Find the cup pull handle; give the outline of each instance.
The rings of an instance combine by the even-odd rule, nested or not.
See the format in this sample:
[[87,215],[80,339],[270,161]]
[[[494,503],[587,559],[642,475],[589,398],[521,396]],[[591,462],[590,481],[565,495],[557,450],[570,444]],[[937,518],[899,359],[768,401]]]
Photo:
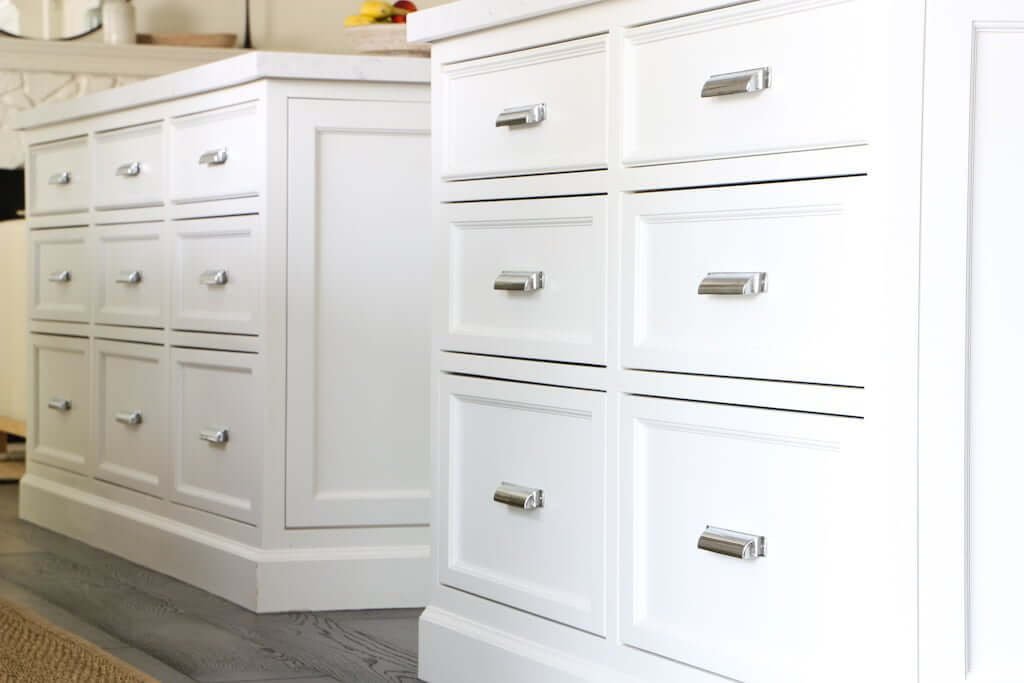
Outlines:
[[494,501],[516,508],[526,510],[532,510],[544,506],[543,490],[539,489],[521,486],[507,482],[503,482],[495,491],[493,497]]
[[226,428],[210,428],[199,431],[199,438],[204,441],[214,444],[226,444],[229,440],[229,430]]
[[223,269],[213,269],[202,272],[200,276],[200,284],[208,286],[222,286],[228,284],[228,271]]
[[212,166],[217,165],[222,165],[226,163],[228,159],[228,151],[225,147],[220,149],[210,150],[201,154],[199,158],[198,163],[202,165]]
[[765,292],[767,276],[766,272],[710,272],[701,281],[698,288],[698,295],[722,295],[751,296]]
[[72,404],[70,400],[62,398],[53,398],[48,401],[47,406],[50,409],[60,412],[67,412],[71,410]]
[[48,180],[48,185],[67,185],[71,183],[72,177],[70,171],[61,171],[61,172],[51,175]]
[[771,83],[769,66],[747,70],[713,75],[704,82],[701,93],[701,98],[710,98],[736,94],[751,93],[762,91],[770,87]]
[[140,176],[142,170],[141,163],[137,161],[119,165],[115,172],[115,176],[130,177]]
[[494,281],[493,288],[496,290],[518,292],[533,292],[544,288],[544,275],[543,271],[502,271]]
[[60,283],[65,283],[71,281],[71,272],[67,270],[63,270],[59,271],[56,271],[50,274],[47,278],[49,282]]
[[495,123],[495,127],[514,127],[539,124],[546,120],[546,104],[539,103],[530,105],[505,109],[497,117]]
[[114,414],[114,420],[119,423],[126,425],[133,426],[141,424],[143,420],[143,416],[141,411],[129,411],[127,412],[119,412]]
[[751,560],[765,556],[766,546],[764,537],[710,526],[706,526],[704,532],[700,535],[697,546],[699,549],[745,560]]
[[137,270],[133,270],[131,271],[122,271],[115,279],[115,283],[126,284],[139,284],[142,280],[142,272]]

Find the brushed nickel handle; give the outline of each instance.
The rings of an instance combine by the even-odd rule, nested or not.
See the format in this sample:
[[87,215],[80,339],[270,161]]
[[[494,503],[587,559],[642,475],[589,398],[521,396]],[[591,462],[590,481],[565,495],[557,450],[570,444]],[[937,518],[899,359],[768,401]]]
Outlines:
[[48,180],[48,185],[67,185],[71,183],[72,177],[70,171],[64,171],[51,175]]
[[502,271],[495,280],[493,286],[495,290],[519,292],[533,292],[544,288],[544,275],[543,271]]
[[222,286],[227,284],[229,280],[228,275],[228,271],[223,269],[213,269],[202,272],[200,276],[200,284],[210,286]]
[[199,431],[199,439],[214,444],[226,444],[229,440],[229,430],[226,428],[210,428]]
[[142,272],[138,270],[134,270],[130,271],[121,271],[115,279],[115,283],[135,285],[143,281]]
[[701,281],[698,288],[698,295],[728,295],[749,296],[765,292],[767,275],[765,272],[710,272]]
[[495,123],[495,127],[514,127],[528,125],[536,125],[542,123],[546,118],[546,104],[540,103],[519,107],[509,108],[502,111],[497,117]]
[[209,166],[218,165],[222,165],[226,163],[228,159],[228,151],[225,147],[219,149],[207,151],[200,155],[198,162],[199,164]]
[[699,538],[697,547],[699,549],[745,560],[751,560],[765,556],[766,547],[765,538],[761,536],[714,527],[708,525]]
[[532,510],[544,506],[543,490],[539,489],[521,486],[507,482],[503,482],[495,491],[493,497],[494,501],[513,507],[526,510]]
[[127,412],[119,412],[114,414],[114,420],[119,423],[126,425],[133,426],[141,424],[143,421],[143,416],[141,411],[129,411]]
[[56,271],[50,274],[47,278],[49,282],[60,283],[65,283],[71,281],[71,272],[67,270],[63,270],[59,271]]
[[71,410],[72,404],[70,400],[62,398],[53,398],[48,401],[47,406],[50,409],[60,412],[67,412]]
[[115,172],[115,176],[131,177],[140,176],[142,169],[141,162],[135,161],[118,166]]
[[748,70],[714,75],[710,76],[704,84],[701,93],[701,98],[709,98],[735,94],[759,92],[769,88],[771,84],[769,66]]

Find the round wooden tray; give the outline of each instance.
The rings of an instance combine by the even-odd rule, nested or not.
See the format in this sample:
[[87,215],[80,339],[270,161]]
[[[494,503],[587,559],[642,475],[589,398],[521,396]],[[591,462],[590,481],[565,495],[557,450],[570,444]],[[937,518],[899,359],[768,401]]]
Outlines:
[[373,25],[355,26],[343,28],[340,33],[339,50],[344,53],[361,54],[430,57],[430,45],[422,43],[409,43],[406,39],[406,24],[374,24]]

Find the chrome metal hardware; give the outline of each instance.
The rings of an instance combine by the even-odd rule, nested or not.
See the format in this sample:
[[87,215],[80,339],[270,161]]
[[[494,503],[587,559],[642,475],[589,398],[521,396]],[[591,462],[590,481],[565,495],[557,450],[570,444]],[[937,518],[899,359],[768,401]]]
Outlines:
[[702,98],[716,97],[735,94],[759,92],[770,87],[770,67],[762,67],[743,71],[711,75],[704,84],[701,93]]
[[120,165],[116,170],[114,174],[118,176],[133,177],[140,175],[142,170],[141,163],[137,161]]
[[536,125],[542,123],[546,118],[546,104],[541,103],[520,107],[516,107],[503,110],[497,117],[495,124],[496,127],[514,127],[528,125]]
[[714,527],[707,526],[699,538],[697,546],[699,549],[745,560],[751,560],[765,556],[766,547],[765,538],[761,536]]
[[121,271],[115,279],[115,283],[126,284],[139,284],[142,280],[142,272],[137,270],[131,271]]
[[228,152],[226,148],[222,148],[208,151],[200,155],[198,163],[202,165],[222,165],[226,163],[228,159]]
[[131,426],[140,425],[143,421],[143,414],[139,411],[131,411],[127,412],[119,412],[114,414],[114,420],[119,423]]
[[199,433],[199,438],[204,441],[214,444],[226,444],[229,440],[229,430],[226,428],[211,428],[202,430]]
[[765,292],[767,276],[766,272],[710,272],[701,281],[698,288],[698,295],[730,295],[749,296]]
[[70,184],[72,179],[70,171],[64,171],[51,175],[48,180],[48,184],[53,185],[66,185]]
[[495,280],[493,286],[495,290],[519,292],[533,292],[544,288],[544,275],[543,271],[502,271]]
[[48,401],[47,406],[50,409],[60,412],[67,412],[71,410],[72,404],[70,400],[61,398],[53,398]]
[[201,285],[214,286],[222,286],[228,284],[228,272],[223,269],[213,269],[202,272],[199,279]]
[[67,270],[63,270],[59,271],[56,271],[50,274],[47,279],[51,282],[60,283],[65,283],[71,281],[71,272]]
[[544,506],[543,490],[521,486],[503,481],[495,491],[493,497],[494,501],[513,507],[528,510],[532,510]]

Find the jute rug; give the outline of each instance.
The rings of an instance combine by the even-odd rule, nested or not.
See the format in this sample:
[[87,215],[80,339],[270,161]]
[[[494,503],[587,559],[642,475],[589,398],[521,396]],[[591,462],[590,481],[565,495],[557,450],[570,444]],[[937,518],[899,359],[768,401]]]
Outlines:
[[28,610],[0,599],[0,683],[158,683],[157,681],[91,644],[47,622]]

